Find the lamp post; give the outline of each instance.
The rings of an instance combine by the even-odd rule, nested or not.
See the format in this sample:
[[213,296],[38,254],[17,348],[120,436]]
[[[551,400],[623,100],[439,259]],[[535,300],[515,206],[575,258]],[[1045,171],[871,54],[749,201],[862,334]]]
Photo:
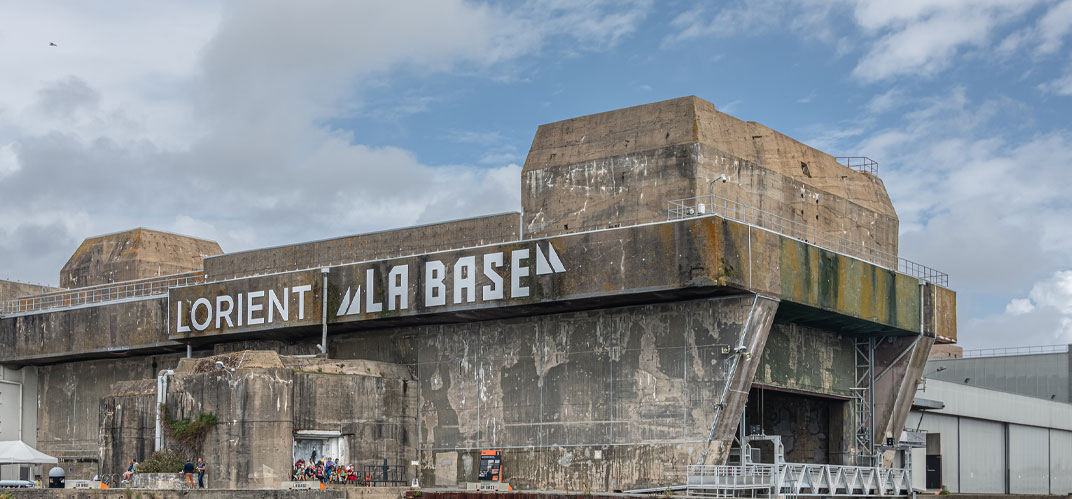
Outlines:
[[[727,177],[725,174],[721,174],[719,177],[709,182],[708,186],[709,188],[709,204],[713,209],[714,198],[713,193],[713,189],[715,184],[720,181],[723,183],[727,183]],[[724,211],[722,215],[725,215]]]

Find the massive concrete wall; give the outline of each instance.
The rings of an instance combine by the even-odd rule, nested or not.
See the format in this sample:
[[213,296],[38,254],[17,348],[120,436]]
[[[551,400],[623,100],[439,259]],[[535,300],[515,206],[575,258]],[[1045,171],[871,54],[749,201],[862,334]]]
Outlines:
[[315,268],[370,260],[391,258],[422,253],[514,241],[520,238],[519,214],[515,213],[500,214],[323,240],[249,251],[230,253],[205,259],[205,275],[211,280],[233,279],[237,277]]
[[39,398],[37,440],[39,450],[59,458],[61,466],[74,469],[67,477],[88,479],[98,472],[101,401],[112,393],[112,385],[118,382],[154,378],[159,370],[176,367],[179,355],[160,355],[117,359],[62,363],[38,367]]
[[[722,462],[747,395],[732,386],[748,386],[760,357],[732,353],[742,343],[749,352],[762,351],[774,309],[752,295],[570,313],[529,319],[421,327],[418,334],[421,411],[421,458],[424,483],[443,487],[474,480],[481,448],[505,448],[505,479],[523,488],[570,487],[609,490],[652,486],[683,480],[686,464],[702,462],[710,442],[714,450],[706,460]],[[713,443],[708,440],[717,417]]]
[[123,355],[139,351],[162,351],[183,349],[182,345],[167,339],[167,298],[138,300],[9,317],[0,319],[0,341],[5,347],[0,353],[0,362],[12,365],[22,365],[45,359],[51,361]]
[[522,195],[526,235],[542,236],[574,231],[665,220],[669,201],[708,194],[708,183],[724,173],[730,182],[715,184],[715,194],[895,255],[897,254],[898,219],[880,178],[842,166],[833,157],[756,123],[744,122],[715,110],[710,103],[691,96],[543,125],[538,129],[523,170]]
[[758,385],[792,391],[813,393],[842,398],[851,397],[854,379],[853,337],[829,331],[776,320],[771,329],[754,382]]
[[66,288],[74,288],[201,270],[203,257],[221,254],[222,250],[217,243],[192,237],[139,228],[129,231],[88,238],[84,240],[60,272],[60,286]]
[[25,283],[13,281],[0,280],[0,303],[20,297],[25,296],[46,293],[61,290],[59,288],[43,285]]
[[[212,467],[212,486],[228,488],[277,487],[279,482],[289,479],[296,435],[308,432],[319,433],[338,432],[347,447],[348,462],[357,466],[379,464],[386,458],[390,464],[406,466],[416,456],[417,396],[416,380],[406,366],[368,361],[281,358],[270,352],[242,352],[183,361],[169,380],[167,404],[173,418],[195,418],[201,413],[213,413],[218,421],[201,446],[200,453]],[[100,405],[101,469],[108,473],[119,473],[131,457],[144,458],[153,450],[156,400],[155,379],[115,384]],[[215,369],[216,360],[223,362],[227,369]],[[173,448],[165,433],[164,448]]]

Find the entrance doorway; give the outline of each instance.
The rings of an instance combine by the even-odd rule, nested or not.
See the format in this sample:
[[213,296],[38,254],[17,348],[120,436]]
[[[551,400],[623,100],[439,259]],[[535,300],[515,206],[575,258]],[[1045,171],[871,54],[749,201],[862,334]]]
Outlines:
[[925,487],[930,490],[937,490],[942,488],[942,467],[941,444],[941,433],[928,433],[926,436],[926,450]]
[[332,431],[302,430],[295,433],[293,451],[293,463],[301,459],[310,464],[331,458],[333,461],[338,460],[345,464],[350,464],[349,448],[346,441],[346,437],[342,436],[340,432]]

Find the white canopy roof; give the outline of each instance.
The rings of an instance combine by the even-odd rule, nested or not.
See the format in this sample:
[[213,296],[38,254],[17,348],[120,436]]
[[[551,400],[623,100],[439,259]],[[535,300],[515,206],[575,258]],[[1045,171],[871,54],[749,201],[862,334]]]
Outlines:
[[57,458],[42,453],[21,441],[0,441],[0,464],[54,464],[58,463]]

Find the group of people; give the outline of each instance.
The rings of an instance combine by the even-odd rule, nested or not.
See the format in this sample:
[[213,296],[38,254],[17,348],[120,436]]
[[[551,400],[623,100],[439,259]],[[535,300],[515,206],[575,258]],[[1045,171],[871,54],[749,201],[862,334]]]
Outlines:
[[353,465],[344,465],[338,460],[334,460],[330,457],[324,460],[306,462],[303,458],[295,462],[292,475],[292,481],[315,481],[366,486],[371,484],[371,476],[362,476]]
[[[198,457],[196,465],[188,460],[184,463],[183,468],[180,474],[184,476],[187,488],[193,488],[193,477],[196,472],[198,488],[205,488],[204,479],[207,468],[203,458]],[[123,481],[127,482],[131,481],[139,465],[136,459],[132,458],[129,463],[128,468],[123,474]]]

